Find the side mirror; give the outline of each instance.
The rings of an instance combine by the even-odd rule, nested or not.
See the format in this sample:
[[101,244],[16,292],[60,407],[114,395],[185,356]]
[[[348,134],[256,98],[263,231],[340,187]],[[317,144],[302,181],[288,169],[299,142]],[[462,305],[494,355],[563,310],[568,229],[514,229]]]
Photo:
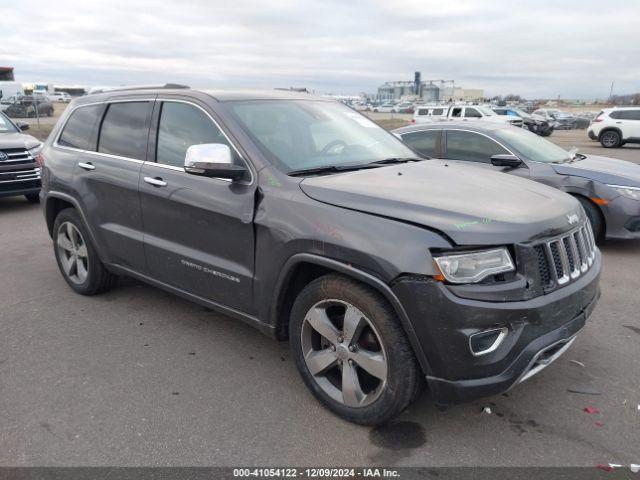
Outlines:
[[491,164],[495,166],[499,166],[512,168],[516,168],[520,167],[523,163],[519,158],[514,155],[506,154],[499,154],[491,156]]
[[29,130],[30,126],[28,123],[22,121],[18,121],[17,123],[16,121],[16,126],[22,131]]
[[184,168],[185,172],[195,175],[217,178],[221,178],[233,180],[239,180],[245,175],[246,171],[245,167],[233,163],[233,157],[230,149],[227,145],[221,144],[200,144],[190,146],[186,152]]

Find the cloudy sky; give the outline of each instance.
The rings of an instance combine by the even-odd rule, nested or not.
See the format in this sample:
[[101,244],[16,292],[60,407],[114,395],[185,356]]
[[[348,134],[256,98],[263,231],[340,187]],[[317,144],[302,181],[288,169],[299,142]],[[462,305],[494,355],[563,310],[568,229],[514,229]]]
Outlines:
[[178,82],[200,87],[274,87],[305,86],[320,93],[343,93],[374,92],[383,81],[412,79],[414,70],[421,70],[424,79],[454,79],[459,86],[484,89],[487,95],[515,93],[530,97],[607,98],[611,82],[615,80],[614,93],[640,92],[640,0],[489,1],[403,0],[366,1],[360,0],[266,0],[258,1],[234,0],[74,1],[70,0],[44,1],[21,0],[3,5],[1,17],[0,64],[16,67],[16,80],[88,85],[114,85],[144,83]]

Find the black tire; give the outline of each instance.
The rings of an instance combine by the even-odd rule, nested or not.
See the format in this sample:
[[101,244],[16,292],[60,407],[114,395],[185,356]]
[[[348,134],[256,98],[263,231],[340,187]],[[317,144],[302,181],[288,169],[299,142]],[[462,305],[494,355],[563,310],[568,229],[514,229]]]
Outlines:
[[588,199],[577,195],[576,198],[581,204],[585,211],[592,228],[596,241],[600,242],[604,240],[606,226],[603,215],[598,206]]
[[[410,344],[398,320],[395,312],[382,295],[367,286],[341,275],[329,274],[310,282],[300,293],[296,299],[292,308],[289,326],[290,341],[294,360],[307,386],[318,400],[331,411],[346,420],[363,425],[375,425],[383,423],[402,412],[418,395],[423,385],[422,374]],[[336,300],[348,303],[360,311],[374,328],[381,345],[381,350],[386,358],[386,381],[380,388],[373,402],[362,406],[353,407],[333,398],[323,389],[310,371],[305,360],[302,335],[306,316],[312,308],[326,300]],[[364,371],[359,365],[353,364],[358,372]],[[339,372],[343,371],[341,362]]]
[[540,133],[541,136],[546,137],[550,136],[552,134],[552,130],[546,130],[548,131],[544,131]]
[[615,130],[608,130],[601,133],[599,139],[601,145],[605,148],[619,148],[622,144],[622,140],[621,136],[619,132]]
[[49,108],[47,112],[47,114],[50,118],[51,117],[54,115],[54,110],[53,108]]
[[30,194],[26,194],[25,197],[29,203],[38,203],[40,202],[40,198],[38,193],[34,193]]
[[[107,270],[99,258],[88,233],[77,211],[72,208],[67,208],[59,213],[55,220],[53,228],[54,252],[61,274],[70,287],[77,293],[84,295],[94,295],[106,290],[114,285],[117,281],[118,277]],[[72,280],[63,267],[62,250],[59,246],[57,238],[61,226],[67,223],[69,223],[78,230],[81,236],[82,243],[86,248],[86,273],[86,279],[81,282]]]

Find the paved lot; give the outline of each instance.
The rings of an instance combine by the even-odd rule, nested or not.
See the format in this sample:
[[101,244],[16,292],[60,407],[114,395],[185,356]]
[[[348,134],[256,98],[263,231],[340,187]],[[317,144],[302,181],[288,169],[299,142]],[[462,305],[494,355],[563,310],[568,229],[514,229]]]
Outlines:
[[[640,463],[640,325],[638,292],[640,288],[640,242],[617,242],[604,245],[603,297],[588,325],[571,349],[550,368],[506,394],[439,412],[426,394],[394,423],[380,430],[346,424],[323,409],[306,390],[295,369],[287,345],[274,342],[249,327],[146,285],[126,279],[110,293],[90,298],[73,294],[59,275],[39,207],[17,199],[0,199],[0,259],[0,465],[423,465],[594,466],[599,463]],[[580,141],[582,133],[561,132],[551,138],[565,145]],[[627,147],[610,153],[640,162],[640,149]],[[568,389],[596,390],[598,395],[569,393]],[[585,406],[598,407],[600,414],[585,414]],[[483,406],[490,406],[492,414],[481,413]]]

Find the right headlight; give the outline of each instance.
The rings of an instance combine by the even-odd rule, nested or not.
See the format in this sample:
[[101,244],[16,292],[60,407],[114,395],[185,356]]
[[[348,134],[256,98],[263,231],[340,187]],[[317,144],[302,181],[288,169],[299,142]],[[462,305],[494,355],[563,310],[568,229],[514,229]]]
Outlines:
[[513,271],[516,269],[507,248],[498,248],[490,250],[456,254],[442,255],[433,257],[444,279],[452,283],[476,283],[491,275]]
[[617,185],[607,185],[612,188],[616,191],[616,192],[625,197],[631,199],[636,200],[640,200],[640,187],[623,186]]

